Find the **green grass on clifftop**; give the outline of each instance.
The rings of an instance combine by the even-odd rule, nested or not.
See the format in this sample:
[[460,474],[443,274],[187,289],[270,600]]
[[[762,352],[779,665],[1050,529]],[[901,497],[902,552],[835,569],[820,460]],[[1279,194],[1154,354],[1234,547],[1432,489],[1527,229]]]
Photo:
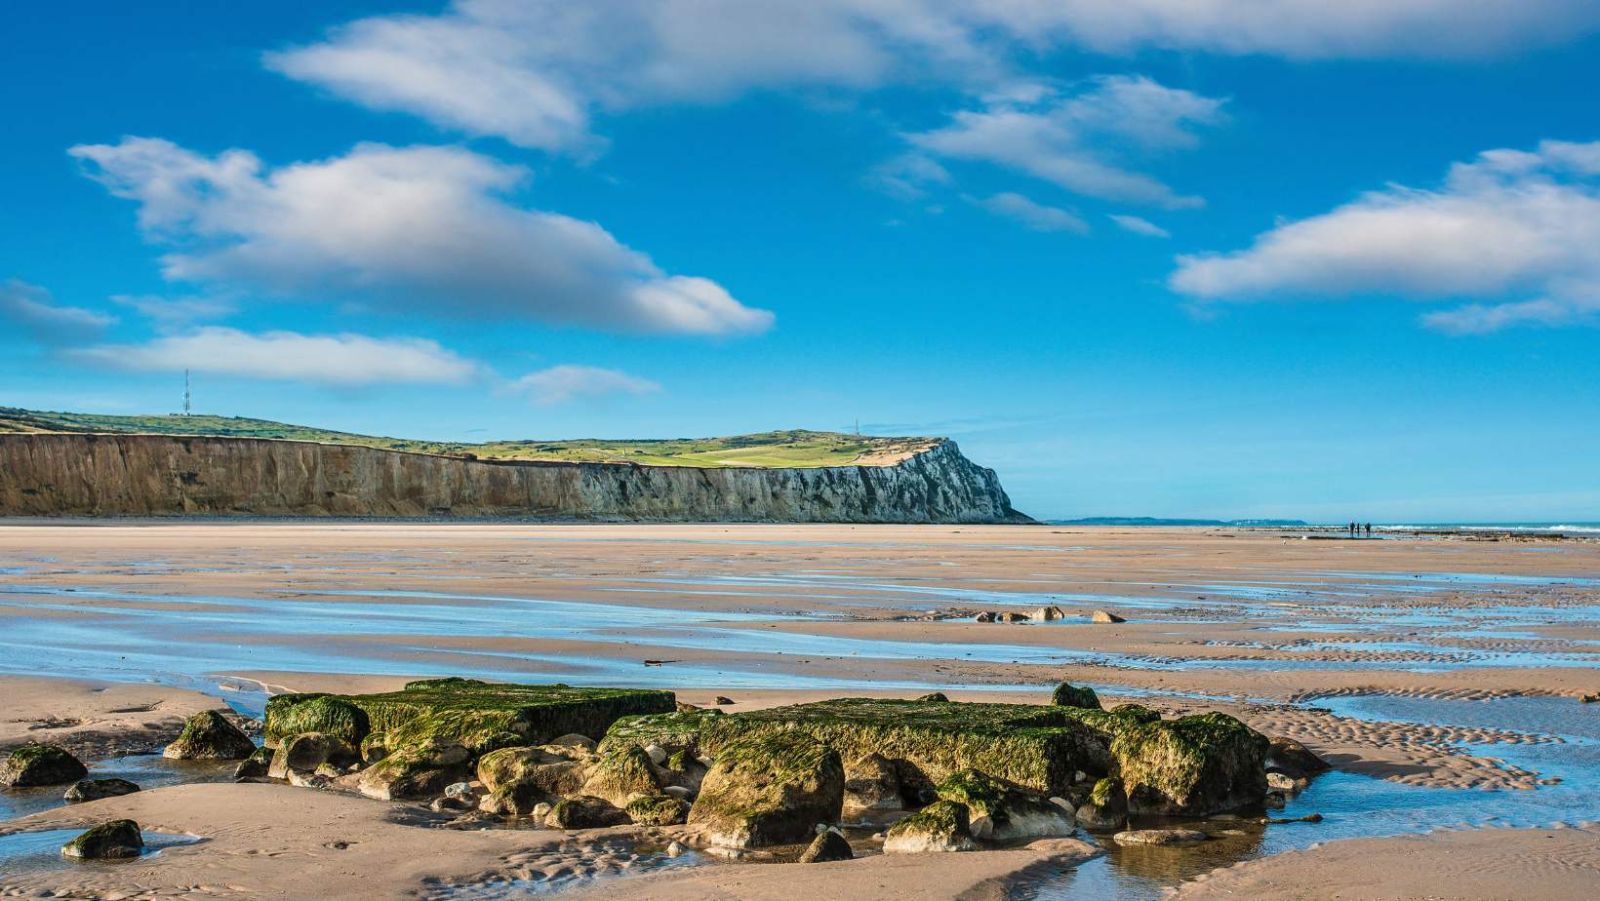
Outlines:
[[510,440],[479,443],[438,442],[378,437],[256,419],[207,415],[144,415],[132,416],[30,411],[0,406],[0,433],[107,433],[185,435],[290,440],[365,447],[413,453],[465,456],[488,460],[571,462],[615,462],[703,467],[809,467],[892,464],[934,445],[937,439],[868,437],[840,433],[795,430],[710,438],[630,440],[577,439],[567,440]]

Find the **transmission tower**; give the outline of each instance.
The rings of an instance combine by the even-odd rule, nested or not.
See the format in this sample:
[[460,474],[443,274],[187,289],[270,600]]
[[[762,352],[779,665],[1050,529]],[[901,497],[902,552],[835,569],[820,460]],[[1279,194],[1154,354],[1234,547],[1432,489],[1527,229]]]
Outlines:
[[183,401],[183,415],[187,417],[191,414],[192,398],[191,389],[190,370],[186,368],[185,373],[185,387]]

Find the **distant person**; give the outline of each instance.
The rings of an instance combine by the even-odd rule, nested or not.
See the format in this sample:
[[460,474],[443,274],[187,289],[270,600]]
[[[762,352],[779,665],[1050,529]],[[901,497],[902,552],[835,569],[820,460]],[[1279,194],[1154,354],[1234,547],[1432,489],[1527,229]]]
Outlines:
[[1366,537],[1370,538],[1372,534],[1372,525],[1369,521],[1364,527]]

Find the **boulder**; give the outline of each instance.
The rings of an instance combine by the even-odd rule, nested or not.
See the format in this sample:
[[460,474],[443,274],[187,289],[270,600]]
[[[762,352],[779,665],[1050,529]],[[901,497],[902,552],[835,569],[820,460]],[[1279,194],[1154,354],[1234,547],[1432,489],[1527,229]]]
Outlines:
[[285,739],[301,734],[314,732],[335,737],[355,747],[360,747],[371,730],[370,721],[366,712],[349,698],[319,693],[307,694],[281,694],[268,699],[263,734],[265,744],[274,748]]
[[322,733],[311,732],[297,735],[282,740],[273,755],[267,774],[272,779],[288,779],[292,772],[313,773],[323,764],[331,764],[337,767],[347,766],[360,758],[355,748],[339,737]]
[[247,758],[240,762],[233,772],[234,779],[251,779],[264,778],[269,776],[271,762],[275,755],[274,749],[264,746],[257,749]]
[[[662,786],[648,752],[638,745],[610,746],[590,773],[582,788],[582,794],[603,798],[620,807],[626,807],[634,798],[659,794]],[[660,751],[664,761],[666,752],[657,745],[652,745]]]
[[218,711],[206,709],[189,717],[177,739],[164,748],[163,757],[170,759],[224,760],[239,760],[248,758],[257,750],[254,742]]
[[1063,610],[1059,606],[1048,605],[1039,608],[1031,614],[1031,619],[1038,621],[1057,621],[1063,619],[1065,615]]
[[560,800],[552,806],[544,821],[548,828],[564,830],[598,828],[630,824],[629,815],[604,799],[588,796],[579,795]]
[[1121,830],[1128,822],[1128,800],[1121,780],[1114,777],[1105,777],[1096,782],[1087,800],[1076,809],[1075,818],[1084,828],[1094,831],[1108,831]]
[[76,782],[87,775],[87,768],[75,757],[64,749],[54,745],[31,742],[14,748],[4,762],[0,764],[0,785],[17,788],[56,785]]
[[86,779],[78,781],[65,792],[64,800],[75,803],[93,801],[130,794],[140,791],[140,786],[130,781],[118,778],[108,778],[104,779]]
[[969,768],[954,774],[939,784],[937,791],[939,799],[961,804],[967,808],[970,833],[977,838],[1004,841],[1025,838],[1072,835],[1076,828],[1073,816],[1041,794]]
[[448,785],[468,779],[471,773],[466,765],[470,755],[465,748],[439,739],[434,739],[394,749],[381,761],[362,771],[357,781],[357,789],[365,796],[382,800],[426,800],[439,795]]
[[1091,710],[1101,710],[1102,706],[1093,688],[1074,686],[1069,683],[1063,682],[1056,686],[1052,694],[1052,704],[1056,706],[1068,707]]
[[68,858],[89,860],[110,859],[123,859],[137,857],[142,853],[144,845],[139,825],[134,820],[122,819],[103,823],[93,827],[78,836],[62,847],[61,854]]
[[574,733],[568,733],[549,740],[545,745],[566,748],[584,755],[592,755],[597,749],[597,741],[585,735]]
[[784,730],[731,742],[719,750],[690,812],[688,824],[699,827],[713,846],[738,849],[797,843],[808,839],[817,823],[836,824],[842,811],[844,773],[838,752],[799,730]]
[[1266,793],[1264,762],[1269,741],[1230,715],[1207,713],[1166,721],[1143,723],[1121,731],[1112,744],[1132,813],[1199,816],[1261,804]]
[[885,836],[883,849],[885,853],[914,853],[968,851],[977,848],[970,832],[968,808],[963,804],[951,801],[938,801],[897,823],[888,830]]
[[998,614],[993,611],[982,611],[974,616],[974,621],[981,623],[991,623],[996,622]]
[[386,732],[373,732],[362,738],[359,747],[360,756],[363,763],[369,766],[380,761],[386,757],[388,753]]
[[348,719],[356,736],[351,741],[356,745],[371,731],[386,733],[385,747],[391,750],[436,739],[481,754],[515,741],[525,745],[538,745],[567,734],[601,735],[622,716],[670,712],[676,708],[672,692],[637,689],[581,688],[562,685],[515,685],[453,678],[409,682],[401,691],[366,695],[279,695],[268,701],[266,733],[271,741],[302,731],[337,732],[322,725],[336,716]]
[[499,749],[478,760],[477,775],[484,787],[484,795],[479,808],[490,813],[519,816],[529,814],[538,804],[581,791],[584,780],[584,765],[580,762],[551,754],[544,748],[522,748]]
[[1131,703],[1124,703],[1113,708],[1110,712],[1128,721],[1136,723],[1146,723],[1159,722],[1162,718],[1158,711],[1142,705]]
[[1266,756],[1265,765],[1269,771],[1277,771],[1295,779],[1308,779],[1312,776],[1328,770],[1332,767],[1294,738],[1280,737],[1271,738]]
[[869,754],[845,765],[844,810],[854,813],[881,811],[895,811],[904,809],[905,803],[901,795],[898,774],[893,763],[880,754]]
[[917,697],[915,700],[920,703],[949,702],[949,698],[942,692],[934,692]]
[[634,824],[645,826],[665,826],[681,824],[685,822],[690,806],[688,802],[665,794],[636,797],[623,808]]
[[1092,623],[1105,624],[1117,624],[1126,622],[1125,618],[1113,613],[1102,610],[1094,610],[1091,614],[1090,619]]
[[1113,840],[1120,845],[1150,845],[1165,846],[1191,844],[1207,841],[1209,837],[1205,832],[1189,829],[1144,829],[1120,832],[1113,836]]
[[1026,622],[1029,618],[1028,613],[1016,612],[1001,612],[996,615],[996,621],[1008,623]]
[[734,700],[728,697],[719,695],[714,698],[714,704],[718,706],[730,706],[736,703]]
[[798,859],[798,863],[817,863],[850,860],[854,858],[853,850],[846,839],[838,832],[829,828],[818,835]]

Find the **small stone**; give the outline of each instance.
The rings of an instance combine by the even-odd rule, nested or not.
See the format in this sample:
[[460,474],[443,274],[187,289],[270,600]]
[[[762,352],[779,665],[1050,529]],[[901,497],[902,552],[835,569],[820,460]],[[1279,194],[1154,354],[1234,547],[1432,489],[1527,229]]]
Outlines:
[[471,783],[463,781],[450,784],[445,788],[444,795],[448,798],[455,798],[472,799],[475,793]]
[[542,802],[535,805],[531,811],[530,816],[537,821],[542,822],[548,817],[553,805],[546,802]]
[[645,753],[651,762],[657,766],[661,766],[666,762],[668,755],[665,749],[656,744],[652,743],[644,748]]
[[1199,843],[1208,840],[1206,833],[1197,830],[1185,829],[1146,829],[1120,832],[1112,837],[1119,845],[1149,845],[1166,846]]
[[85,779],[79,781],[66,791],[63,799],[69,802],[84,802],[125,795],[140,791],[140,787],[134,783],[120,778],[109,778],[105,779]]
[[1091,614],[1090,619],[1092,623],[1107,624],[1117,624],[1126,622],[1125,618],[1113,613],[1103,610],[1094,610]]
[[692,790],[686,786],[676,785],[670,785],[662,789],[663,794],[683,800],[690,800],[693,794]]
[[1004,612],[997,615],[997,621],[1002,622],[1009,623],[1026,622],[1029,618],[1028,614],[1019,612]]
[[1032,613],[1031,618],[1036,621],[1056,621],[1064,618],[1064,613],[1060,607],[1051,605],[1039,608]]
[[554,804],[543,822],[550,828],[563,830],[597,828],[631,824],[627,813],[601,798],[580,795],[563,799]]
[[674,840],[667,846],[666,851],[667,856],[671,858],[678,858],[689,850],[680,842]]
[[1275,825],[1298,823],[1319,823],[1323,821],[1323,816],[1319,813],[1313,813],[1301,817],[1291,818],[1283,818],[1269,817],[1265,819],[1266,824]]
[[997,613],[993,611],[984,611],[975,615],[974,621],[981,623],[994,623],[997,619]]
[[799,863],[816,863],[849,860],[853,859],[854,854],[847,840],[837,832],[824,826],[823,829],[799,858]]
[[133,820],[123,819],[103,823],[84,832],[62,847],[61,855],[75,859],[125,859],[139,856],[144,846],[139,825]]
[[441,797],[436,799],[429,805],[434,812],[462,811],[471,810],[472,806],[467,799],[459,797]]
[[1296,778],[1284,773],[1276,771],[1268,771],[1266,777],[1269,790],[1280,792],[1290,795],[1297,794],[1302,791],[1308,786],[1308,782],[1303,778]]
[[732,699],[725,696],[716,696],[713,703],[717,706],[723,706],[734,705],[736,702]]

